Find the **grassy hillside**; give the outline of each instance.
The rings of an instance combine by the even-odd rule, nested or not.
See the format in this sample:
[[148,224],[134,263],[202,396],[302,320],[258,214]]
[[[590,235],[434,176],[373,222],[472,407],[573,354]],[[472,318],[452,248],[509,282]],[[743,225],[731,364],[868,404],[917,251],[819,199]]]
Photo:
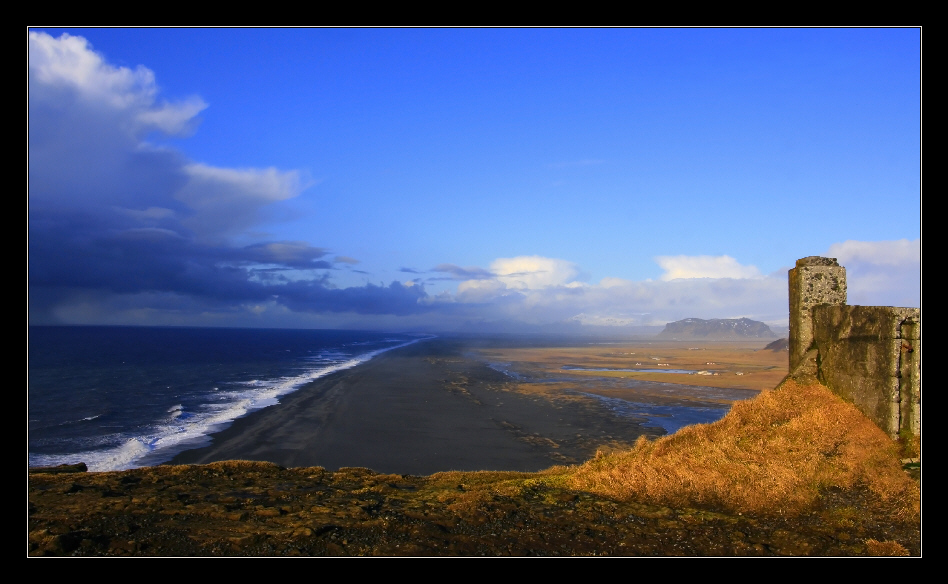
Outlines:
[[920,488],[902,469],[897,444],[856,409],[817,383],[804,385],[789,380],[772,391],[764,392],[755,399],[736,403],[724,418],[714,423],[687,427],[672,435],[651,442],[641,439],[631,451],[600,456],[570,471],[567,483],[572,487],[613,497],[672,506],[709,506],[736,512],[763,514],[798,514],[813,506],[821,493],[833,488],[844,490],[862,486],[890,506],[900,518],[917,519],[920,509]]

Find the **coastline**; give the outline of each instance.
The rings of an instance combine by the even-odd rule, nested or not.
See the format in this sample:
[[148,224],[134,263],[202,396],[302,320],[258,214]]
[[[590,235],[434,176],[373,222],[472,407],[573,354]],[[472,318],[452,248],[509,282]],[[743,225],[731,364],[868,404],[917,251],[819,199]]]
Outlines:
[[202,464],[226,460],[249,460],[273,462],[285,467],[320,466],[332,470],[342,467],[366,467],[378,472],[419,475],[455,470],[539,471],[554,465],[583,462],[601,447],[631,445],[639,435],[655,436],[662,433],[631,418],[617,418],[594,400],[557,400],[503,391],[509,378],[481,362],[463,355],[470,344],[461,339],[439,337],[392,350],[352,368],[325,376],[284,397],[280,403],[235,420],[231,426],[210,436],[211,445],[178,453],[168,464]]
[[[324,377],[213,436],[213,446],[183,453],[170,464],[113,472],[86,472],[83,465],[30,470],[29,555],[186,556],[269,556],[648,555],[653,556],[920,555],[918,486],[905,474],[889,441],[872,423],[818,386],[806,389],[821,395],[798,412],[800,387],[779,388],[760,396],[713,425],[694,426],[667,438],[608,453],[608,446],[643,433],[643,423],[605,411],[596,399],[584,398],[551,383],[520,383],[478,360],[477,344],[469,339],[440,339],[392,351],[354,368]],[[818,460],[840,471],[884,478],[876,486],[834,478],[809,504],[795,505],[799,489],[774,488],[767,483],[774,477],[796,480],[805,491],[814,474],[786,473],[788,448],[799,457],[814,449]],[[749,439],[755,449],[719,461],[719,447]],[[657,478],[659,487],[621,491],[636,473]],[[814,442],[814,432],[796,433],[799,423],[808,423],[825,444],[843,445],[838,453]],[[199,464],[217,459],[273,460],[277,463],[234,460]],[[768,420],[789,416],[790,422],[774,426]],[[571,456],[584,464],[561,467]],[[660,446],[665,462],[650,457]],[[720,477],[735,489],[718,489]],[[532,466],[542,472],[510,472]],[[750,456],[756,470],[739,461]],[[436,472],[470,468],[475,472]]]

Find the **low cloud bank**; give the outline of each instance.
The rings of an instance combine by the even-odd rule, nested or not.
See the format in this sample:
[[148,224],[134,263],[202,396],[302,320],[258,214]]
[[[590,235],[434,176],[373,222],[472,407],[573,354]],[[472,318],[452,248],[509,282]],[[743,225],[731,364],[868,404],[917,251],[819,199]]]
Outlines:
[[[605,278],[595,285],[579,281],[580,268],[574,263],[559,259],[530,256],[498,259],[491,263],[489,270],[466,268],[466,272],[478,277],[459,282],[456,294],[446,293],[421,300],[437,307],[439,313],[471,324],[498,325],[516,322],[537,326],[568,323],[599,326],[630,326],[659,325],[689,317],[712,318],[748,318],[786,327],[788,306],[787,276],[784,270],[765,276],[756,266],[740,264],[734,257],[723,256],[659,256],[655,262],[665,271],[658,281],[634,281],[617,278]],[[920,305],[920,240],[888,242],[865,242],[849,241],[831,246],[827,256],[836,257],[847,267],[851,304],[914,306]]]
[[[787,300],[786,278],[761,276],[754,266],[742,266],[728,256],[713,258],[708,256],[665,258],[656,260],[670,274],[689,274],[683,278],[664,278],[659,281],[633,281],[607,277],[596,284],[587,284],[577,280],[581,269],[575,264],[564,260],[534,256],[497,259],[490,266],[494,277],[467,280],[459,283],[457,294],[442,294],[427,301],[434,305],[442,305],[441,310],[479,322],[508,322],[512,320],[533,325],[568,322],[604,326],[656,325],[692,316],[711,318],[730,318],[747,317],[770,322],[786,322]],[[721,265],[726,273],[750,274],[754,277],[711,277],[691,274],[721,273]],[[680,266],[692,266],[689,272]]]

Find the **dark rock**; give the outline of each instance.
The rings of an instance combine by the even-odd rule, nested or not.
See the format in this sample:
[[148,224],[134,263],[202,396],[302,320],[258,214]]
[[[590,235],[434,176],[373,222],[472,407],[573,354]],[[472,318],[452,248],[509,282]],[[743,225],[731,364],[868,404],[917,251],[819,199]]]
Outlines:
[[76,464],[67,464],[49,467],[32,467],[28,469],[29,474],[42,473],[52,474],[73,473],[82,473],[88,471],[86,464],[81,462]]

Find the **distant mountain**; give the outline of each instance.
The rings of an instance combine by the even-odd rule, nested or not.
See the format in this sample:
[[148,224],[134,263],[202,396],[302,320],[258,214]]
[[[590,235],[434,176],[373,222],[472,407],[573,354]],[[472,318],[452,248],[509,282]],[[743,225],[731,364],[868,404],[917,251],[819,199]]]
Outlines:
[[658,336],[659,338],[674,339],[732,339],[755,338],[775,338],[776,336],[765,323],[746,318],[736,319],[714,319],[706,320],[695,318],[686,319],[666,324],[665,328]]
[[789,351],[789,343],[787,338],[782,338],[777,340],[770,343],[764,347],[764,350],[770,350],[776,352],[785,351]]

